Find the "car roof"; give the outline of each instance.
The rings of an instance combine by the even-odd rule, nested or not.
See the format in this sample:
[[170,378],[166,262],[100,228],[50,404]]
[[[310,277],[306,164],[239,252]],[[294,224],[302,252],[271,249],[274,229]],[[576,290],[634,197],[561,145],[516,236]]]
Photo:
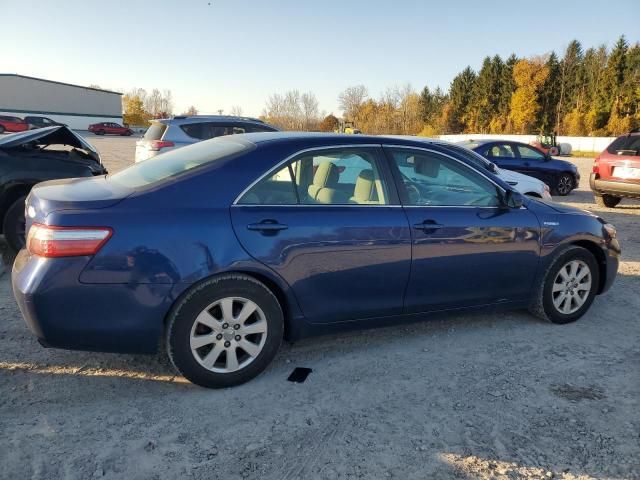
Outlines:
[[[234,137],[240,137],[245,140],[257,145],[268,142],[273,143],[285,143],[293,141],[300,141],[298,142],[310,141],[330,145],[359,144],[396,144],[422,146],[429,144],[446,146],[448,142],[422,137],[394,136],[383,136],[352,134],[345,134],[314,132],[262,132],[234,135]],[[223,138],[229,138],[229,136]]]
[[253,124],[268,125],[260,119],[249,117],[222,115],[193,115],[189,116],[175,116],[170,118],[160,119],[154,119],[150,121],[167,124],[178,123],[185,124],[203,122],[203,121],[210,122],[218,122],[223,123],[234,122],[249,123]]

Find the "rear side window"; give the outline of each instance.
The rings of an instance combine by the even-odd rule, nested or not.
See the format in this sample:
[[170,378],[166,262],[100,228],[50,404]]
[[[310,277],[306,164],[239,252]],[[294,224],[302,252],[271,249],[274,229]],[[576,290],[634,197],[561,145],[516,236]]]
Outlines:
[[233,127],[226,125],[221,125],[220,123],[204,122],[194,123],[182,125],[180,127],[187,135],[195,139],[204,140],[222,136],[230,135],[237,132],[233,132]]
[[203,143],[197,143],[193,145],[168,152],[157,157],[150,161],[141,162],[133,165],[115,174],[107,177],[113,182],[126,187],[135,188],[147,186],[184,173],[195,168],[247,152],[253,148],[252,144],[238,141],[226,140]]
[[265,125],[266,126],[254,125],[245,125],[243,127],[246,133],[268,132],[278,131],[273,128]]
[[144,136],[144,140],[160,140],[162,137],[167,127],[166,125],[162,123],[157,122],[152,124],[147,130]]
[[640,155],[640,135],[636,135],[632,136],[626,136],[620,137],[613,141],[609,147],[607,147],[607,152],[614,155],[627,155],[636,156]]

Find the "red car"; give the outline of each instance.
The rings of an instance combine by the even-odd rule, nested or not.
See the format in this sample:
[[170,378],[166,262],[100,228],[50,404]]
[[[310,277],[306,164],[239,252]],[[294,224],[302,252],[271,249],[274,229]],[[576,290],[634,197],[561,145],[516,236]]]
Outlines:
[[114,135],[129,136],[133,134],[132,130],[128,128],[113,122],[103,122],[99,123],[93,124],[88,127],[89,131],[97,135],[113,134]]
[[640,129],[635,129],[627,134],[619,137],[615,140],[595,159],[592,172],[590,176],[590,186],[595,196],[596,204],[612,208],[619,204],[622,198],[633,198],[640,199]]
[[24,131],[29,129],[28,123],[21,119],[17,117],[9,116],[4,116],[0,115],[0,134],[7,132],[19,132]]

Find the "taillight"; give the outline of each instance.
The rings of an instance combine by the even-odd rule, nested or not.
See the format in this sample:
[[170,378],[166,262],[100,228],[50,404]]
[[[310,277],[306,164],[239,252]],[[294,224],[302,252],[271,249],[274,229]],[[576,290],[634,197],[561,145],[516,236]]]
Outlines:
[[168,141],[154,140],[152,141],[151,141],[149,149],[152,150],[156,151],[167,147],[174,147],[174,142]]
[[111,228],[105,227],[67,227],[51,226],[34,223],[29,230],[26,243],[27,249],[32,254],[43,257],[63,257],[93,255],[97,253],[100,249],[109,239],[113,232]]
[[592,170],[593,173],[599,174],[599,162],[600,158],[598,157],[594,159]]

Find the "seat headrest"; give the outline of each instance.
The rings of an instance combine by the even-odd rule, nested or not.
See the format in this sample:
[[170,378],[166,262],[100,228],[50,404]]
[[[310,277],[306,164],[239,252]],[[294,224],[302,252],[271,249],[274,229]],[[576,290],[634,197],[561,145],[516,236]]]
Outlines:
[[313,185],[321,187],[330,187],[334,186],[338,183],[339,179],[339,171],[337,166],[333,163],[329,161],[326,161],[319,164],[316,170],[313,180]]
[[353,198],[354,198],[356,202],[365,202],[373,200],[377,200],[375,185],[375,180],[373,172],[371,169],[366,169],[361,171],[356,181],[355,185]]

